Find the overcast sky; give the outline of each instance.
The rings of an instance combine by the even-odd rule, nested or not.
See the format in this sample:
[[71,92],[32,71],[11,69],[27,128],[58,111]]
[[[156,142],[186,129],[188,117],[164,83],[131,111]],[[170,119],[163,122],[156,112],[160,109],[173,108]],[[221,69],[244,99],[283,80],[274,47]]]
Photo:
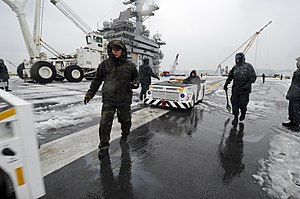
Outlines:
[[[255,33],[270,21],[273,21],[258,37],[246,55],[246,61],[250,62],[256,69],[295,70],[295,58],[300,56],[300,16],[299,12],[300,4],[299,0],[199,0],[150,0],[161,8],[155,12],[155,15],[144,22],[151,34],[160,33],[167,44],[161,48],[165,56],[161,64],[162,70],[168,69],[173,62],[177,53],[180,53],[178,70],[203,69],[215,70],[220,63]],[[85,45],[84,33],[63,15],[49,0],[45,0],[45,5],[43,25],[43,40],[60,52],[67,53],[75,52],[75,49]],[[0,1],[0,22],[1,26],[0,49],[0,57],[11,61],[17,65],[28,56],[16,15],[5,3]],[[82,19],[94,29],[98,26],[102,27],[103,20],[109,21],[119,16],[119,11],[127,9],[122,0],[64,0]],[[34,0],[29,0],[26,7],[27,18],[31,31],[33,26]],[[234,63],[234,56],[222,64],[222,68],[227,65],[231,68]]]

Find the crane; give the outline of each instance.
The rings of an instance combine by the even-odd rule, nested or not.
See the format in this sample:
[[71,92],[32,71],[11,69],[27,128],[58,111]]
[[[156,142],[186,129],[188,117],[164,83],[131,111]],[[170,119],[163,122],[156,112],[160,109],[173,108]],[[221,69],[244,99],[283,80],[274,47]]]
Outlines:
[[[40,31],[39,33],[39,29],[41,21],[41,12],[36,12],[35,14],[34,31],[34,35],[32,35],[27,22],[26,19],[26,14],[24,10],[25,6],[28,1],[28,0],[19,1],[7,0],[1,0],[5,3],[16,13],[21,29],[25,42],[26,47],[30,58],[31,59],[39,58],[40,49],[39,44],[40,44],[38,40],[36,38],[40,37],[41,33]],[[42,3],[40,0],[36,0],[36,11],[41,7]]]
[[50,0],[50,2],[54,4],[64,15],[68,18],[79,28],[87,35],[90,32],[92,32],[92,28],[90,28],[88,24],[87,24],[71,9],[66,3],[61,0]]
[[244,46],[246,45],[244,44],[247,44],[243,51],[241,51],[245,54],[246,54],[252,45],[255,40],[258,36],[268,25],[272,23],[272,21],[269,21],[268,23],[257,32],[256,32],[240,46],[233,52],[221,62],[220,63],[218,66],[216,71],[215,74],[215,76],[220,69],[221,76],[222,75],[224,74],[224,69],[222,69],[221,64],[222,64],[226,61],[231,57]]
[[78,16],[63,0],[50,0],[50,2],[56,6],[67,18],[71,20],[71,22],[77,26],[86,36],[86,41],[88,48],[101,51],[104,53],[106,51],[105,47],[107,42],[99,32],[95,31],[93,31],[91,27]]
[[[80,82],[84,77],[87,78],[94,75],[98,66],[107,56],[106,49],[106,43],[102,36],[97,32],[93,32],[91,28],[78,17],[75,12],[70,9],[61,1],[57,1],[51,0],[56,6],[61,7],[63,13],[71,18],[74,23],[86,34],[87,47],[81,47],[77,49],[75,54],[63,54],[56,51],[41,39],[42,26],[42,22],[41,18],[43,10],[44,0],[36,0],[33,33],[31,34],[26,18],[26,14],[24,8],[28,0],[1,0],[5,3],[16,13],[22,33],[29,56],[29,60],[26,60],[17,67],[17,74],[21,79],[33,81],[41,83],[49,83],[55,80],[62,80],[65,78],[70,82]],[[47,54],[41,51],[41,46],[56,56],[54,57],[48,58]]]

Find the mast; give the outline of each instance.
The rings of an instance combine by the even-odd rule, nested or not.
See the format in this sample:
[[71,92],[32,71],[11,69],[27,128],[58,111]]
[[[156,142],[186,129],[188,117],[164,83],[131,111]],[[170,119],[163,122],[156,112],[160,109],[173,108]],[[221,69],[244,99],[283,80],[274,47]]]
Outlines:
[[143,30],[143,21],[145,21],[148,17],[153,16],[154,16],[154,13],[152,13],[160,8],[158,6],[153,4],[149,6],[147,10],[143,10],[143,6],[145,3],[145,1],[143,0],[131,0],[122,3],[125,5],[131,4],[135,6],[135,11],[132,11],[131,15],[133,16],[131,17],[135,17],[136,26],[135,33],[138,34],[142,34]]

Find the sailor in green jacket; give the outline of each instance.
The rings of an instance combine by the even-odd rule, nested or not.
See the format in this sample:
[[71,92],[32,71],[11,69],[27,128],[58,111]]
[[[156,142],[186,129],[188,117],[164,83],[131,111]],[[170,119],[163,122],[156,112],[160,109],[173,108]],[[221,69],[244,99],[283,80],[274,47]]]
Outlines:
[[131,122],[131,117],[132,89],[138,88],[139,84],[137,66],[127,59],[127,52],[125,44],[120,40],[114,40],[109,42],[107,49],[109,58],[105,60],[98,66],[95,77],[91,83],[90,87],[84,98],[84,103],[86,104],[94,97],[103,81],[102,94],[102,100],[103,104],[101,113],[101,117],[99,131],[100,142],[99,147],[99,153],[98,155],[99,159],[108,155],[109,142],[113,119],[116,111],[118,119],[121,125],[122,134],[121,141],[125,143],[130,132]]

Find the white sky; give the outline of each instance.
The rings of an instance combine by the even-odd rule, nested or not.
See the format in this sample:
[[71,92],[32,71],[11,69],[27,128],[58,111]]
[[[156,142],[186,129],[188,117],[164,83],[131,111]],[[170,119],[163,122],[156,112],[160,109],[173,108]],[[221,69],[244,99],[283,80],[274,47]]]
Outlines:
[[[183,70],[198,69],[196,70],[206,69],[215,70],[220,62],[226,58],[252,35],[270,21],[273,21],[260,35],[254,43],[246,56],[246,60],[253,64],[256,69],[295,70],[295,58],[300,56],[299,48],[300,44],[300,17],[299,12],[300,0],[212,0],[208,1],[202,0],[188,0],[184,1],[174,0],[170,1],[156,0],[150,0],[161,8],[155,12],[155,16],[150,18],[144,23],[151,32],[151,36],[158,31],[167,45],[162,48],[165,57],[161,65],[163,69],[168,69],[173,62],[177,53],[179,53],[179,64],[178,69]],[[67,53],[75,52],[76,47],[85,46],[84,34],[57,9],[49,0],[45,0],[45,7],[43,29],[43,40],[60,52]],[[16,16],[4,2],[0,2],[0,18],[1,30],[0,45],[0,57],[7,59],[18,65],[23,59],[28,57],[26,49]],[[64,0],[82,19],[94,29],[97,29],[97,22],[101,28],[103,21],[117,18],[121,10],[128,8],[122,4],[123,0]],[[34,0],[29,0],[26,10],[29,27],[33,28]],[[235,63],[233,56],[221,66],[231,66]]]

